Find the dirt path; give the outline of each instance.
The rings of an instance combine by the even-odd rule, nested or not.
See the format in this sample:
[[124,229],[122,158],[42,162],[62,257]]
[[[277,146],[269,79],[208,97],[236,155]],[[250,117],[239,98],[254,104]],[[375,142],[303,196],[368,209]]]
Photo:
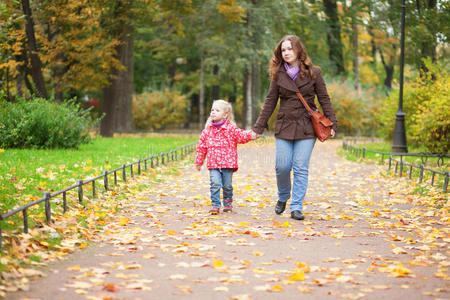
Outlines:
[[29,291],[9,294],[6,299],[274,299],[429,299],[450,299],[450,289],[447,270],[449,265],[449,223],[448,206],[438,208],[427,199],[405,195],[407,181],[382,175],[378,166],[349,162],[335,154],[339,141],[316,144],[311,162],[310,181],[304,211],[306,217],[304,221],[291,220],[288,210],[280,217],[273,212],[277,198],[274,171],[274,144],[258,142],[240,146],[240,169],[233,178],[235,193],[234,212],[209,216],[209,177],[206,169],[198,173],[192,165],[181,168],[181,173],[168,176],[158,183],[151,183],[151,190],[135,191],[135,206],[127,208],[127,220],[121,224],[111,224],[102,236],[103,241],[72,254],[65,260],[51,265],[46,270],[47,276],[32,283]]

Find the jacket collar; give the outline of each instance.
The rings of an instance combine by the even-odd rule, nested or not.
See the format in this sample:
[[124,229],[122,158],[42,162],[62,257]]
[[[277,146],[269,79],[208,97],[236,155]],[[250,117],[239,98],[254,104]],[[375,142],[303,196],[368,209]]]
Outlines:
[[285,69],[283,65],[280,65],[280,66],[277,72],[277,81],[276,79],[277,84],[283,87],[284,88],[294,92],[298,92],[298,88],[304,85],[310,81],[311,80],[307,77],[300,78],[302,77],[298,76],[297,77],[295,81],[294,81],[290,78]]

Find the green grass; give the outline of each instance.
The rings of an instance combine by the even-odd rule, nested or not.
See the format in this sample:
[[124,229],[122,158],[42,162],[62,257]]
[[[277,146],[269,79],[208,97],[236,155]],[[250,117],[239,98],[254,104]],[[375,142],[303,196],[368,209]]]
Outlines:
[[[360,154],[352,153],[341,148],[338,152],[338,154],[352,161],[362,161],[383,164],[387,166],[389,158],[389,155],[382,155],[378,153],[374,153],[369,150],[386,153],[390,153],[391,149],[391,143],[363,143],[353,145],[353,146],[361,149],[366,148],[365,156],[364,160]],[[419,157],[412,157],[404,156],[402,161],[418,166],[424,164],[426,168],[432,169],[436,171],[447,172],[450,166],[449,159],[444,159],[444,163],[441,167],[437,165],[438,158],[432,157],[423,160]],[[408,153],[427,153],[424,147],[408,147]],[[435,180],[434,185],[442,187],[444,182],[444,176],[440,175],[435,175]],[[424,172],[423,182],[431,182],[431,172]],[[412,168],[412,178],[419,178],[421,172],[416,168]],[[417,192],[422,193],[428,191],[427,186],[418,186]],[[409,176],[409,166],[405,166],[403,172],[403,176]],[[393,167],[391,173],[394,174],[395,162],[391,163]],[[397,160],[401,160],[399,156],[392,157]],[[397,171],[397,177],[399,172]]]
[[[140,137],[94,138],[92,142],[77,149],[36,150],[24,149],[5,149],[0,152],[0,213],[3,214],[15,207],[19,206],[42,197],[44,191],[54,192],[74,184],[79,180],[101,175],[104,170],[111,170],[128,163],[135,162],[140,158],[145,158],[151,155],[155,155],[196,141],[199,136],[160,136]],[[101,182],[97,182],[97,189],[101,183]]]

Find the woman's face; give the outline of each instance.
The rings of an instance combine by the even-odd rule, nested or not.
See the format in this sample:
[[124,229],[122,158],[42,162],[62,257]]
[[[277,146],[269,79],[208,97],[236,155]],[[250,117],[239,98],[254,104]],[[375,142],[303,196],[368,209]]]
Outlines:
[[226,119],[228,115],[228,113],[226,113],[223,107],[217,104],[213,104],[210,115],[212,121],[216,123],[220,122]]
[[292,46],[291,41],[285,40],[281,45],[281,51],[282,57],[284,61],[291,65],[296,65],[297,63],[297,54],[293,47]]

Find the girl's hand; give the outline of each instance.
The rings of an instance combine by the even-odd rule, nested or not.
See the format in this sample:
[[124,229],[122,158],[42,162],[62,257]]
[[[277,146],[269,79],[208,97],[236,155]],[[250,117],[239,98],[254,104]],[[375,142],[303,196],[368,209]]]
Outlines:
[[251,139],[254,140],[258,138],[259,138],[260,135],[255,132],[252,130],[251,133]]
[[336,133],[334,129],[331,129],[331,136],[333,139]]
[[200,165],[196,165],[196,168],[199,172],[201,170],[201,166]]

